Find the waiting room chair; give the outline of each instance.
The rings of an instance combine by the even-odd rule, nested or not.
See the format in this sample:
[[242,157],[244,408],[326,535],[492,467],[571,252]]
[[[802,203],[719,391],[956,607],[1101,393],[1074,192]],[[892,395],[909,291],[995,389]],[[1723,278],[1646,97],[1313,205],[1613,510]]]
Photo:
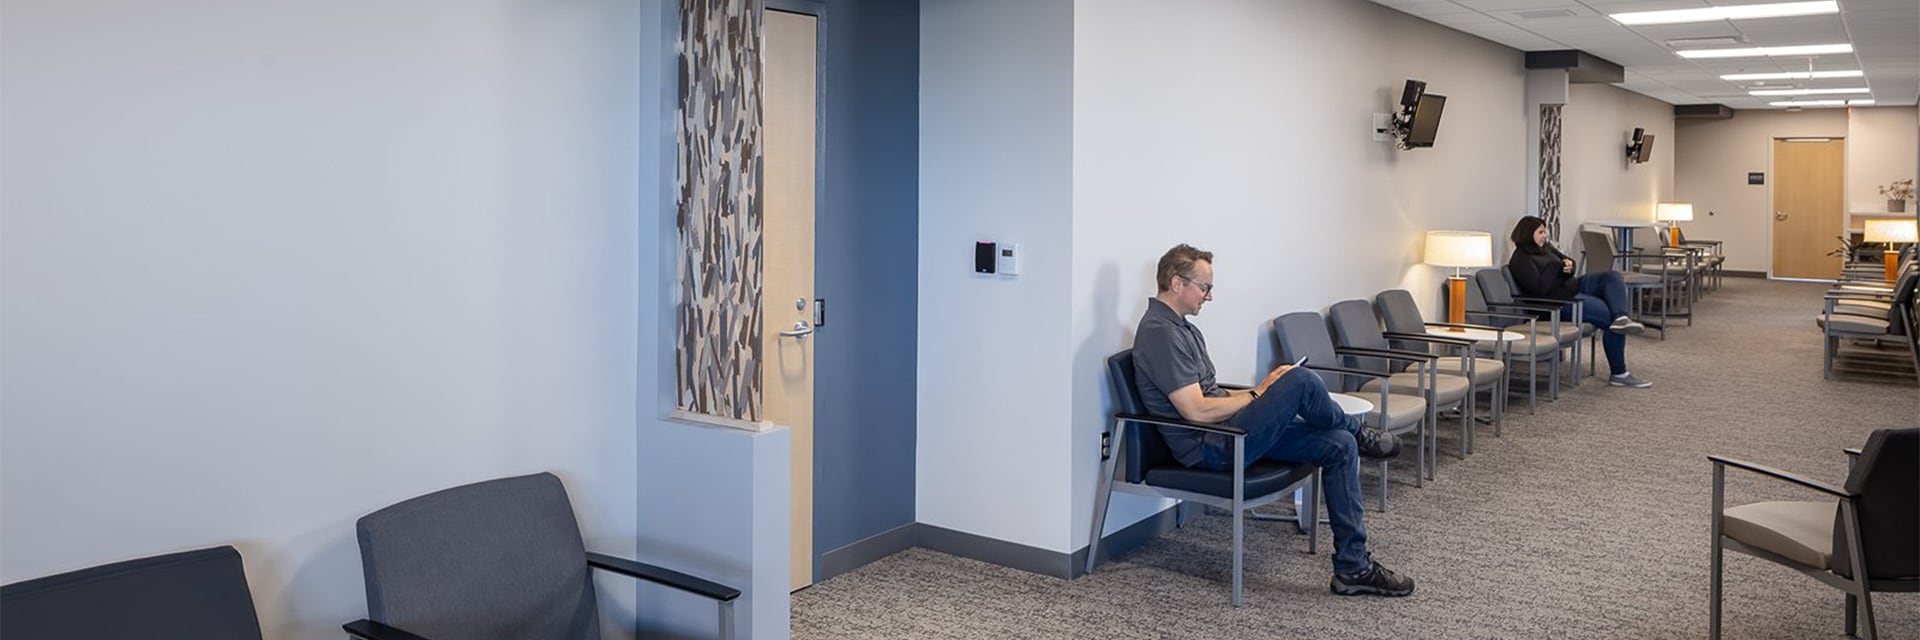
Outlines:
[[153,639],[260,640],[262,636],[239,552],[231,545],[123,561],[0,586],[0,637],[9,640],[148,640]]
[[1436,427],[1428,430],[1427,452],[1430,472],[1437,466],[1437,422],[1439,408],[1452,407],[1460,413],[1461,458],[1466,457],[1474,423],[1471,370],[1466,375],[1442,373],[1437,368],[1438,357],[1426,351],[1394,350],[1382,331],[1372,305],[1366,300],[1348,300],[1336,303],[1329,308],[1328,318],[1339,353],[1346,358],[1345,365],[1352,368],[1387,374],[1387,379],[1367,382],[1359,388],[1363,393],[1384,387],[1395,393],[1423,395],[1428,402],[1430,424]]
[[733,607],[740,590],[657,566],[586,551],[572,508],[560,479],[549,472],[487,481],[443,490],[395,504],[360,518],[357,524],[369,617],[343,626],[351,637],[367,640],[597,640],[601,637],[598,608],[591,570],[598,569],[688,592],[717,602],[719,637],[733,637]]
[[1637,234],[1633,239],[1633,253],[1638,255],[1659,256],[1659,260],[1640,261],[1632,265],[1635,271],[1671,278],[1668,289],[1679,303],[1679,310],[1672,314],[1686,319],[1688,326],[1692,325],[1693,305],[1698,299],[1706,278],[1706,248],[1683,246],[1679,247],[1669,246],[1663,234]]
[[[1535,368],[1542,362],[1547,364],[1547,398],[1556,401],[1561,385],[1561,371],[1564,363],[1573,365],[1569,379],[1578,372],[1577,362],[1582,331],[1578,318],[1583,304],[1578,301],[1531,302],[1515,299],[1505,269],[1485,269],[1476,272],[1468,284],[1468,309],[1466,317],[1469,321],[1518,330],[1524,329],[1536,335],[1538,339],[1529,343],[1529,349],[1513,349],[1509,351],[1509,358],[1529,358],[1529,411],[1533,410],[1539,373]],[[1572,307],[1574,320],[1562,320],[1559,309],[1568,305]],[[1489,353],[1489,347],[1482,347],[1482,353]],[[1516,318],[1526,319],[1525,326]]]
[[1501,337],[1512,331],[1490,325],[1456,324],[1426,321],[1410,292],[1403,290],[1387,290],[1376,295],[1374,304],[1392,348],[1412,351],[1435,352],[1437,347],[1457,347],[1461,355],[1452,356],[1440,355],[1436,362],[1437,369],[1442,373],[1465,375],[1472,381],[1475,393],[1486,391],[1489,397],[1488,408],[1497,435],[1502,434],[1508,381],[1505,354],[1507,341],[1501,338],[1495,341],[1500,347],[1491,358],[1476,357],[1472,351],[1479,341],[1450,336],[1433,343],[1429,329],[1455,329],[1493,332]]
[[[1557,325],[1551,318],[1545,325],[1550,327],[1549,333],[1565,347],[1571,386],[1579,386],[1580,363],[1586,361],[1590,375],[1598,355],[1599,328],[1582,320],[1585,302],[1576,298],[1570,301],[1528,296],[1521,292],[1509,266],[1498,267],[1502,282],[1489,282],[1483,291],[1488,300],[1509,305],[1535,307],[1534,314],[1546,314],[1550,309],[1556,316],[1561,312],[1571,316],[1573,320],[1561,320]],[[1588,340],[1588,350],[1584,356],[1580,350],[1578,342],[1582,339]]]
[[[1669,288],[1674,279],[1667,265],[1665,256],[1634,253],[1617,256],[1611,240],[1604,232],[1583,229],[1580,233],[1583,249],[1584,273],[1597,273],[1609,270],[1619,270],[1633,300],[1634,314],[1645,320],[1657,299],[1660,320],[1649,324],[1659,331],[1661,340],[1665,340],[1672,294]],[[1638,268],[1642,263],[1655,264],[1651,272]],[[1622,261],[1628,265],[1626,269],[1619,268]]]
[[[1396,435],[1415,433],[1417,443],[1425,443],[1427,432],[1433,428],[1429,404],[1423,394],[1393,393],[1388,386],[1377,386],[1371,393],[1357,390],[1368,381],[1387,379],[1386,374],[1343,366],[1324,317],[1314,312],[1296,312],[1283,315],[1272,321],[1277,353],[1283,361],[1292,362],[1304,357],[1308,359],[1304,366],[1321,377],[1328,389],[1346,395],[1369,400],[1375,408],[1363,417],[1364,423]],[[1378,460],[1379,480],[1378,509],[1387,510],[1389,460]],[[1426,450],[1424,446],[1416,446],[1415,487],[1421,487],[1427,474]]]
[[[1761,465],[1720,456],[1708,456],[1713,463],[1710,637],[1717,640],[1721,634],[1723,584],[1723,549],[1729,549],[1790,567],[1845,592],[1846,634],[1855,636],[1858,618],[1865,617],[1867,640],[1877,638],[1871,592],[1920,592],[1920,483],[1920,427],[1876,430],[1856,455],[1844,485],[1838,487]],[[1724,508],[1724,475],[1729,466],[1826,494],[1826,499],[1811,502],[1771,501]]]
[[[1245,430],[1226,424],[1193,422],[1179,418],[1147,415],[1137,387],[1132,349],[1124,350],[1107,358],[1107,369],[1117,404],[1109,451],[1103,451],[1103,467],[1098,485],[1085,572],[1092,574],[1100,558],[1099,549],[1112,492],[1154,496],[1198,503],[1227,510],[1232,520],[1231,602],[1236,608],[1242,604],[1244,519],[1250,510],[1302,493],[1305,510],[1298,516],[1309,537],[1309,553],[1317,553],[1317,509],[1321,470],[1317,465],[1260,459],[1251,464],[1245,464]],[[1172,457],[1159,430],[1164,428],[1185,429],[1229,437],[1233,468],[1219,471],[1187,467]]]
[[[1823,377],[1830,379],[1837,359],[1842,355],[1841,347],[1844,340],[1872,340],[1877,343],[1893,342],[1906,348],[1916,380],[1920,380],[1920,347],[1920,337],[1914,329],[1920,326],[1920,318],[1915,318],[1916,288],[1920,286],[1920,274],[1909,270],[1891,291],[1831,290],[1825,294],[1823,313],[1815,319],[1824,332]],[[1858,306],[1847,306],[1847,302],[1862,303],[1883,303],[1887,305],[1884,312]]]
[[1722,285],[1725,259],[1723,247],[1725,242],[1718,240],[1689,240],[1684,231],[1676,226],[1680,247],[1700,250],[1701,264],[1708,276],[1704,283],[1703,292],[1718,290]]

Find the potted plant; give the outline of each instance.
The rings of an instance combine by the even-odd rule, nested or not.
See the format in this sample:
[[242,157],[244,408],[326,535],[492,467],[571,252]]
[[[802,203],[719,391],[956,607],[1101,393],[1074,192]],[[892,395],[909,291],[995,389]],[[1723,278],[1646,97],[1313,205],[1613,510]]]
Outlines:
[[1888,212],[1904,212],[1906,201],[1915,199],[1915,183],[1914,179],[1895,180],[1887,185],[1878,188],[1879,193],[1888,200]]

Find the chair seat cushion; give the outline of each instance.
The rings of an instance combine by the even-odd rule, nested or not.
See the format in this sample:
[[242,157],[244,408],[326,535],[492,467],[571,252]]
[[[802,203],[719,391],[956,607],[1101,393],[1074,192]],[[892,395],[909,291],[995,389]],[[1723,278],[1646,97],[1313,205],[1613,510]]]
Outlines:
[[[1372,380],[1362,386],[1360,391],[1378,393],[1382,383],[1386,381],[1390,393],[1421,395],[1420,386],[1425,380],[1426,375],[1412,372],[1395,373],[1389,380]],[[1438,376],[1434,391],[1435,403],[1442,406],[1449,405],[1464,399],[1470,391],[1470,383],[1463,376],[1442,374]]]
[[1797,563],[1816,568],[1827,568],[1831,556],[1836,504],[1831,502],[1769,501],[1733,507],[1725,510],[1722,525],[1722,532],[1726,537],[1779,555]]
[[1425,400],[1422,396],[1388,393],[1386,422],[1383,428],[1380,421],[1380,395],[1376,389],[1373,393],[1364,393],[1358,392],[1343,394],[1367,400],[1376,406],[1364,417],[1366,424],[1395,432],[1416,427],[1424,419],[1427,409]]
[[[1475,387],[1491,384],[1499,380],[1505,372],[1505,366],[1503,362],[1497,359],[1483,358],[1475,358],[1475,369],[1472,382]],[[1437,371],[1443,374],[1464,375],[1465,359],[1460,357],[1440,357],[1436,364]],[[1414,370],[1418,372],[1420,365],[1416,365]]]
[[1885,335],[1888,331],[1888,323],[1887,319],[1881,319],[1849,314],[1834,314],[1830,323],[1825,315],[1815,315],[1816,324],[1830,331],[1853,334]]
[[[1522,338],[1505,342],[1505,353],[1525,359],[1529,354],[1529,346],[1532,346],[1532,356],[1536,359],[1547,359],[1559,350],[1558,344],[1551,333],[1543,329],[1541,335],[1534,339],[1526,334],[1525,326],[1518,327]],[[1495,341],[1480,341],[1476,343],[1475,352],[1481,355],[1495,355],[1501,350],[1500,343]]]
[[[1205,494],[1230,499],[1232,495],[1232,470],[1219,471],[1186,467],[1175,463],[1152,468],[1145,474],[1144,483],[1153,486]],[[1246,486],[1243,494],[1247,499],[1283,490],[1298,480],[1310,477],[1315,467],[1311,464],[1284,462],[1262,459],[1249,466],[1245,473]]]

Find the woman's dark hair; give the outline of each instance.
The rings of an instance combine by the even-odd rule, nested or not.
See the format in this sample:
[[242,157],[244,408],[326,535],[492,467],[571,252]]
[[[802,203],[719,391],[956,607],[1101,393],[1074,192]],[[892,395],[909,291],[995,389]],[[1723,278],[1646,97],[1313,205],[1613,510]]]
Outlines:
[[1531,249],[1536,250],[1542,247],[1534,242],[1533,237],[1536,230],[1545,225],[1544,219],[1534,216],[1522,216],[1511,233],[1510,239],[1516,249]]

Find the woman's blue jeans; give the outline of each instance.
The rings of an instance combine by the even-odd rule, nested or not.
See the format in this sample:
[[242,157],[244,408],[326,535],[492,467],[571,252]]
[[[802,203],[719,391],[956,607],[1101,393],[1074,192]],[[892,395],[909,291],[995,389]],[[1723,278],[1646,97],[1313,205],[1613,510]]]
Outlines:
[[[1627,372],[1625,353],[1625,335],[1609,330],[1609,326],[1615,318],[1629,315],[1630,306],[1628,294],[1623,277],[1618,271],[1609,271],[1587,274],[1574,280],[1579,287],[1577,298],[1583,303],[1581,321],[1595,326],[1602,331],[1602,345],[1607,357],[1611,375],[1620,375]],[[1560,313],[1562,321],[1572,321],[1570,307],[1564,307]]]

